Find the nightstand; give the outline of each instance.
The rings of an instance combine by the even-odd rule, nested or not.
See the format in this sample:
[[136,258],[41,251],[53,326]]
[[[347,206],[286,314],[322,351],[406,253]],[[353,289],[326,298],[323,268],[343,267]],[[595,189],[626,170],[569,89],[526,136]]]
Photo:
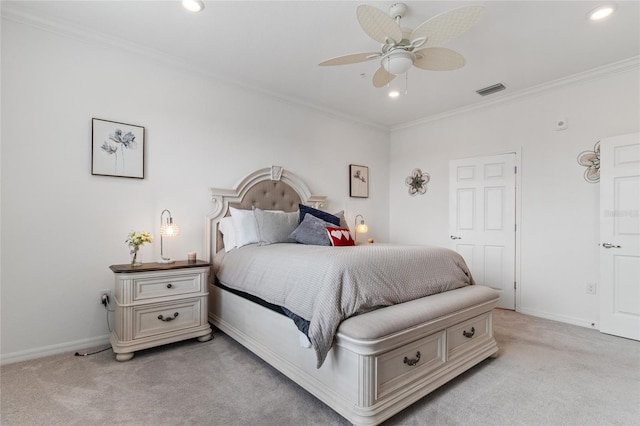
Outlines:
[[118,361],[127,361],[133,358],[135,351],[196,337],[200,341],[209,341],[212,337],[212,331],[207,320],[207,280],[210,268],[210,263],[198,260],[194,263],[183,261],[176,261],[171,264],[145,263],[135,268],[128,264],[109,266],[115,275],[114,310],[115,325],[110,340]]

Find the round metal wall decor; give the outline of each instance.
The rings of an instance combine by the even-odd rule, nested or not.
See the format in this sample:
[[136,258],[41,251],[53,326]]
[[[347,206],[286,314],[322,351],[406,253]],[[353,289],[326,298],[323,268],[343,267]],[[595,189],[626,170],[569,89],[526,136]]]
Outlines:
[[408,191],[411,196],[414,196],[418,194],[422,195],[426,193],[427,189],[427,184],[430,179],[430,175],[427,173],[423,173],[420,168],[415,168],[410,176],[406,178],[405,182],[409,187]]
[[587,182],[592,183],[597,183],[600,179],[600,175],[599,171],[600,167],[600,140],[594,146],[593,151],[585,151],[579,154],[577,160],[580,165],[587,167],[584,174],[584,178]]

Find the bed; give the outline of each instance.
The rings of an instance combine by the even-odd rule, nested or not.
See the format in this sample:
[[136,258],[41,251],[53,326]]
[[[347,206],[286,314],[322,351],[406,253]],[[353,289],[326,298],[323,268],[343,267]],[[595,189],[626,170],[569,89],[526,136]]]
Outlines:
[[[222,274],[220,265],[225,256],[232,256],[224,248],[221,226],[232,210],[296,212],[300,205],[327,211],[326,197],[312,195],[307,185],[296,175],[280,167],[272,166],[249,174],[233,189],[209,189],[214,211],[206,218],[206,256],[215,267],[209,283],[208,318],[211,323],[294,381],[355,425],[377,425],[488,357],[495,356],[499,350],[493,336],[492,311],[498,300],[498,294],[490,288],[473,284],[472,277],[465,285],[444,285],[443,292],[415,298],[373,310],[357,311],[357,315],[340,318],[326,351],[320,355],[314,344],[310,349],[299,325],[266,300],[222,285],[216,277],[216,271],[228,282],[230,276]],[[270,246],[245,249],[265,253],[277,249],[291,249],[295,244],[274,244]],[[357,258],[370,247],[334,247],[334,249],[353,250]],[[322,249],[310,248],[313,257],[319,258]],[[375,251],[391,250],[381,245]],[[439,279],[440,284],[447,280]]]

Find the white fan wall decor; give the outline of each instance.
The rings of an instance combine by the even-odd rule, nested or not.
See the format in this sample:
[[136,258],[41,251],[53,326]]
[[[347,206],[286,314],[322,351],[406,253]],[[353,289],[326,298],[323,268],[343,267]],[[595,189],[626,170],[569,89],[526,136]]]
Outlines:
[[438,46],[464,33],[484,15],[484,6],[469,6],[457,8],[435,16],[422,23],[414,30],[402,28],[400,22],[407,12],[408,8],[403,2],[391,5],[388,14],[370,5],[358,5],[357,10],[357,19],[364,32],[374,40],[382,44],[379,52],[358,53],[341,56],[321,62],[319,66],[330,66],[352,64],[380,58],[380,66],[373,76],[373,85],[378,88],[387,85],[398,75],[405,73],[413,66],[424,70],[443,71],[458,69],[465,65],[465,57],[450,49]]

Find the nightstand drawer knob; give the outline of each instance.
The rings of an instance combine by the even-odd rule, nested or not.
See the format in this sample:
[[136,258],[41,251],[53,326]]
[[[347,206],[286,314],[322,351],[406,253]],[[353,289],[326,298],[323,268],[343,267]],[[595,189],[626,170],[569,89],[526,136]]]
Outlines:
[[175,319],[179,316],[179,313],[177,312],[175,312],[173,316],[174,317],[170,317],[164,318],[163,315],[159,315],[157,318],[162,321],[167,322],[171,321]]
[[475,328],[473,327],[472,327],[470,332],[468,332],[465,330],[463,330],[463,336],[468,338],[472,338],[474,336],[475,332]]
[[169,283],[165,286],[170,289],[171,288],[173,287],[171,283]]

